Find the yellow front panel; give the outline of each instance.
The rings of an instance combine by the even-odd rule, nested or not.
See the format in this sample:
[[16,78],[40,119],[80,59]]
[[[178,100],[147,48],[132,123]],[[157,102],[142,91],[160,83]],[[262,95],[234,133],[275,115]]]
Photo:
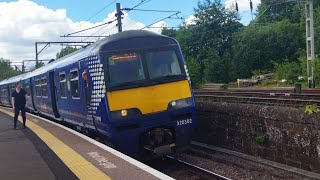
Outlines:
[[137,108],[144,114],[153,113],[163,111],[167,109],[169,102],[180,99],[191,97],[191,93],[187,79],[182,81],[174,82],[164,84],[160,84],[152,86],[136,88],[109,92],[107,94],[109,105],[110,110],[112,111],[133,108]]

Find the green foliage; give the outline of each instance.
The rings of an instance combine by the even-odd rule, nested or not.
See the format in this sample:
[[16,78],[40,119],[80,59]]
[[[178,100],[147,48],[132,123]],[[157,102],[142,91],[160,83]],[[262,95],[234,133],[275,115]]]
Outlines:
[[61,51],[56,54],[56,59],[63,57],[74,52],[78,50],[76,47],[66,46],[68,47],[63,48]]
[[304,28],[300,24],[296,24],[290,23],[287,19],[276,23],[263,26],[256,26],[250,25],[242,31],[234,35],[233,48],[234,55],[233,60],[236,65],[237,69],[237,74],[239,78],[248,78],[252,76],[252,71],[258,69],[266,71],[272,71],[274,67],[274,63],[282,63],[284,59],[288,59],[291,61],[298,59],[299,54],[297,53],[300,49],[305,47],[304,43]]
[[[206,81],[217,82],[222,82],[226,83],[230,81],[234,74],[233,71],[229,71],[235,66],[232,66],[232,58],[231,53],[227,50],[231,48],[232,39],[234,33],[239,31],[243,26],[239,21],[239,15],[234,11],[230,11],[225,9],[220,0],[204,0],[203,2],[199,2],[194,15],[197,19],[195,21],[196,25],[184,26],[177,30],[169,29],[164,29],[163,34],[177,39],[180,44],[181,48],[186,59],[192,59],[197,61],[200,66],[199,72],[202,77],[206,77]],[[204,78],[200,78],[201,82],[198,83],[203,84]]]
[[[227,83],[235,80],[239,78],[251,78],[252,75],[256,75],[267,72],[267,73],[277,71],[278,78],[286,79],[292,82],[297,81],[298,74],[306,77],[306,53],[300,53],[306,50],[304,13],[296,3],[281,3],[274,7],[275,0],[262,0],[257,12],[257,17],[260,16],[255,22],[251,22],[248,26],[244,27],[239,21],[239,16],[237,12],[226,10],[219,0],[202,0],[199,1],[194,13],[196,25],[185,25],[176,30],[165,28],[162,33],[166,35],[177,39],[181,46],[181,48],[186,59],[193,59],[197,61],[200,67],[199,73],[204,77],[206,81],[212,82]],[[316,36],[320,33],[320,1],[314,1],[315,50],[316,56],[320,54],[320,36]],[[317,59],[315,65],[315,71],[316,82],[320,82],[320,64]],[[271,80],[268,84],[278,84]],[[306,82],[299,82],[303,84]]]
[[39,68],[45,65],[41,60],[39,63],[38,61],[38,64],[34,66],[29,68],[29,71],[34,71],[34,70]]
[[312,104],[314,105],[310,105],[306,106],[305,113],[306,113],[310,115],[311,114],[320,112],[320,107],[318,106],[316,105],[318,104]]
[[21,74],[21,72],[15,71],[10,65],[10,61],[8,59],[0,58],[0,80],[2,80],[15,76],[19,74]]
[[204,86],[204,82],[205,82],[200,70],[200,66],[198,62],[194,59],[188,59],[186,62],[188,69],[188,70],[193,88],[197,89],[202,88],[203,84]]
[[177,31],[176,30],[164,27],[162,30],[162,34],[173,38],[176,38]]
[[304,11],[302,10],[301,12],[301,9],[300,4],[294,3],[296,2],[282,3],[277,3],[276,1],[272,0],[261,0],[261,4],[258,6],[258,10],[257,17],[259,17],[256,21],[259,23],[271,23],[279,21],[286,19],[293,23],[295,23],[299,22],[302,16]]
[[299,64],[295,62],[289,62],[287,59],[286,61],[280,64],[275,64],[276,73],[277,77],[278,80],[285,79],[290,83],[294,83],[298,81],[299,74],[300,76],[301,74],[301,69]]
[[[307,60],[306,53],[305,51],[301,51],[301,54],[299,58],[300,68],[302,73],[300,73],[304,75],[304,79],[307,80]],[[315,66],[314,71],[314,79],[316,83],[316,85],[320,86],[320,58],[318,57],[316,57],[314,63],[315,63],[314,66]]]
[[261,145],[266,143],[268,141],[268,137],[266,135],[262,134],[257,134],[255,139],[257,143]]

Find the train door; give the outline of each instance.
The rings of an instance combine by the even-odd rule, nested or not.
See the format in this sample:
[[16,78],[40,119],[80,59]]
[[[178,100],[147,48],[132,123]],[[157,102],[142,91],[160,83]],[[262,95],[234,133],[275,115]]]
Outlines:
[[58,111],[57,104],[57,89],[54,82],[55,82],[54,75],[54,71],[50,71],[49,74],[49,82],[48,82],[49,84],[51,96],[52,108],[54,115],[56,118],[60,118],[60,115]]
[[79,62],[79,71],[80,81],[79,79],[80,90],[81,104],[82,104],[81,108],[82,110],[82,114],[85,118],[84,122],[87,128],[96,129],[94,124],[93,121],[92,115],[87,112],[91,111],[88,109],[91,109],[90,105],[91,97],[91,92],[90,88],[89,79],[90,79],[89,74],[86,63],[86,60],[83,60]]
[[35,96],[36,96],[35,92],[36,94],[35,90],[36,86],[35,88],[35,82],[33,77],[32,77],[29,79],[30,83],[29,81],[30,85],[30,95],[31,93],[30,97],[32,102],[32,106],[34,111],[38,111],[37,110],[35,102]]
[[[70,68],[68,82],[69,80],[70,86],[70,105],[71,109],[76,117],[78,117],[78,123],[82,123],[84,125],[86,122],[86,113],[84,112],[86,105],[86,104],[83,97],[84,97],[83,89],[82,76],[81,72],[80,74],[78,63],[76,63]],[[81,79],[81,84],[80,82]]]
[[5,100],[4,104],[5,102],[7,106],[10,106],[10,95],[11,97],[9,89],[9,85],[5,85],[5,93],[4,91],[5,96]]
[[22,80],[24,90],[25,89],[27,93],[27,99],[26,106],[29,110],[33,110],[33,106],[30,90],[31,88],[30,83],[30,79],[24,79],[26,80]]
[[67,97],[67,89],[68,91],[67,84],[67,72],[65,68],[56,70],[54,72],[54,76],[58,78],[54,78],[55,85],[56,89],[56,106],[60,116],[64,119],[68,119],[68,110],[70,109],[69,104]]
[[12,92],[15,91],[15,83],[12,83],[8,85],[8,94],[10,106],[12,106]]

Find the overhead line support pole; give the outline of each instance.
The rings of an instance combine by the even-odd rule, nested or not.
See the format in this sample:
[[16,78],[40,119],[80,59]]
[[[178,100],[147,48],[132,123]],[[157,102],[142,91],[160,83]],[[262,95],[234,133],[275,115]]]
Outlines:
[[121,21],[122,17],[122,11],[121,13],[120,3],[116,3],[116,14],[117,20],[118,32],[122,32],[122,23]]
[[314,41],[314,30],[313,11],[313,0],[310,0],[306,2],[305,6],[306,26],[306,38],[307,58],[307,65],[308,83],[308,87],[311,88],[315,88],[314,75],[315,62]]

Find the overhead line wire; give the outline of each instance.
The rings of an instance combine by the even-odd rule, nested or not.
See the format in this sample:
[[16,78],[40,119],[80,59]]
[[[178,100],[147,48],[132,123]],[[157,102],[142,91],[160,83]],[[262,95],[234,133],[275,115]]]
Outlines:
[[[91,19],[97,15],[110,6],[115,2],[118,0],[115,0],[105,6],[100,10],[96,13],[86,20],[87,21],[91,20]],[[81,25],[85,22],[82,22],[79,26],[74,29],[75,30],[80,27],[81,27]]]

